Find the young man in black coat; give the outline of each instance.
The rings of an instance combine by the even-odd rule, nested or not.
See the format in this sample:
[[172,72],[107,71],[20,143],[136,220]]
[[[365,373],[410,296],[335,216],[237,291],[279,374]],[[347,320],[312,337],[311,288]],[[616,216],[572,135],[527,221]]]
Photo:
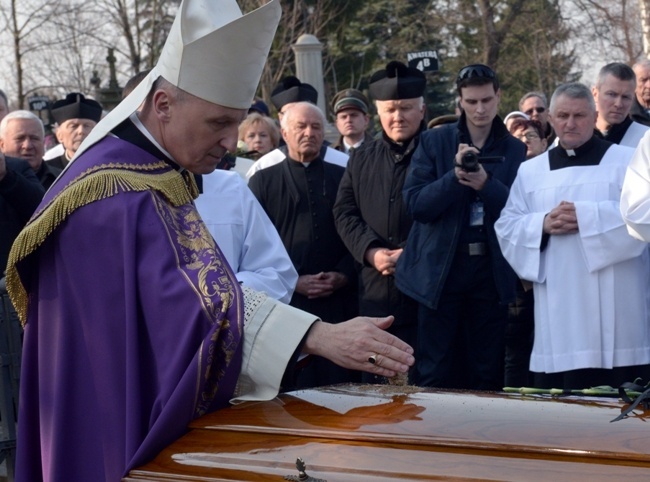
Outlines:
[[500,98],[499,84],[495,72],[485,65],[475,64],[462,68],[457,77],[457,89],[463,111],[458,122],[427,131],[420,136],[420,144],[413,156],[404,188],[404,198],[414,221],[404,253],[397,266],[397,285],[405,293],[419,302],[418,338],[414,381],[421,386],[480,389],[500,389],[503,385],[504,340],[508,303],[514,298],[516,277],[501,253],[493,226],[506,202],[520,163],[525,159],[526,147],[522,142],[512,137],[497,114]]

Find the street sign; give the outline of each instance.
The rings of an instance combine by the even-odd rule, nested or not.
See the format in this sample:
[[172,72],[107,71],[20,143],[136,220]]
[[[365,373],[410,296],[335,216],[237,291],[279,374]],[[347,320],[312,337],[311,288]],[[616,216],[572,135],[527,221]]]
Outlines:
[[33,96],[28,98],[28,102],[29,104],[30,110],[34,111],[38,111],[47,110],[49,107],[49,97],[45,96]]
[[437,52],[433,50],[429,50],[425,51],[407,53],[407,59],[409,67],[416,68],[423,72],[435,72],[439,70]]

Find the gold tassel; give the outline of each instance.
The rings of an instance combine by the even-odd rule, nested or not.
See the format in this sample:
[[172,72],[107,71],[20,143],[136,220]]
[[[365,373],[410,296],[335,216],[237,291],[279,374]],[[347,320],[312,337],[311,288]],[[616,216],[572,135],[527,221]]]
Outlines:
[[194,199],[198,198],[199,192],[194,175],[190,172],[184,169],[183,174],[185,179],[190,193]]
[[28,294],[18,275],[17,265],[40,247],[43,243],[68,216],[77,209],[93,202],[111,197],[122,192],[140,192],[151,190],[159,192],[174,206],[180,206],[189,203],[198,196],[198,189],[192,176],[186,177],[173,170],[156,173],[131,170],[140,168],[144,171],[161,170],[169,167],[165,162],[142,166],[114,163],[98,166],[85,172],[67,186],[34,216],[17,237],[10,252],[6,273],[7,291],[24,327],[27,319]]

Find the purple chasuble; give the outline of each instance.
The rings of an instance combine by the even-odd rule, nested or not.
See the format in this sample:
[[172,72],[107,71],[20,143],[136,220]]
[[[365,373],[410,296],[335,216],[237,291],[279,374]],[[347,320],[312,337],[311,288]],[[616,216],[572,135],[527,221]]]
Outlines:
[[21,377],[17,464],[17,481],[119,481],[129,470],[148,461],[185,432],[191,420],[209,411],[228,405],[240,371],[244,315],[242,294],[234,275],[196,211],[185,178],[166,163],[124,141],[108,136],[74,161],[45,198],[17,243],[34,245],[27,255],[20,256],[17,268],[28,298]]

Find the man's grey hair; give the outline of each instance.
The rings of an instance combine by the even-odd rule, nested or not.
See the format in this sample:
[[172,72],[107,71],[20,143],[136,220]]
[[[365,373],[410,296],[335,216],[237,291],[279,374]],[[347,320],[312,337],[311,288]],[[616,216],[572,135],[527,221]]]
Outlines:
[[639,68],[650,68],[650,59],[642,59],[634,64],[632,68],[635,73]]
[[0,122],[0,139],[4,137],[5,132],[8,122],[14,119],[26,119],[33,120],[37,121],[41,128],[43,138],[45,134],[44,126],[40,118],[30,111],[24,110],[16,110],[6,115]]
[[596,112],[596,105],[591,90],[585,85],[578,82],[568,83],[559,86],[552,95],[550,105],[550,112],[554,113],[557,102],[560,97],[566,97],[572,99],[582,99],[587,100],[590,108],[594,112]]
[[281,121],[280,121],[282,129],[287,129],[289,125],[289,121],[294,118],[294,113],[301,107],[305,107],[315,113],[319,116],[324,128],[326,124],[326,118],[324,114],[320,108],[316,105],[310,102],[302,101],[288,104],[283,111],[283,115]]
[[536,97],[540,99],[545,107],[548,106],[548,103],[546,95],[544,93],[536,91],[526,92],[519,101],[519,110],[523,110],[523,105],[526,100],[532,97]]
[[610,63],[602,67],[599,72],[596,87],[599,88],[605,81],[607,76],[610,75],[621,81],[632,81],[636,86],[636,76],[632,68],[631,68],[626,64],[618,62]]

